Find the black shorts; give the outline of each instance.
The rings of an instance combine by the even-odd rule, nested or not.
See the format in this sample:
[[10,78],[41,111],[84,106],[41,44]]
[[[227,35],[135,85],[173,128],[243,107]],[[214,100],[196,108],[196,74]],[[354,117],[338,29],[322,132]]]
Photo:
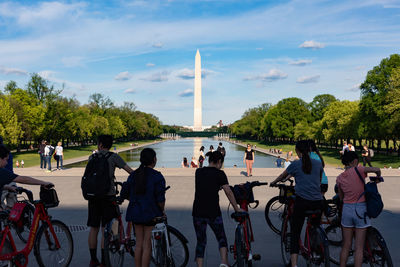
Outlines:
[[157,223],[154,221],[148,221],[150,222],[141,223],[137,223],[133,222],[134,225],[150,226],[155,226]]
[[320,187],[322,193],[326,193],[328,190],[328,184],[321,184]]
[[118,207],[114,201],[114,197],[109,197],[105,198],[90,199],[88,202],[88,217],[87,226],[92,227],[100,227],[100,224],[103,228],[110,221],[114,218],[118,217]]

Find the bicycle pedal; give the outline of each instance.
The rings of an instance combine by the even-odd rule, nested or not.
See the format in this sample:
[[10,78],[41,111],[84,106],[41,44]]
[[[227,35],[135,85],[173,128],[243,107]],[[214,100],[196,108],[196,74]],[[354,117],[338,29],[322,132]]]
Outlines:
[[253,253],[252,258],[254,261],[258,261],[261,260],[261,255],[259,254],[254,254]]

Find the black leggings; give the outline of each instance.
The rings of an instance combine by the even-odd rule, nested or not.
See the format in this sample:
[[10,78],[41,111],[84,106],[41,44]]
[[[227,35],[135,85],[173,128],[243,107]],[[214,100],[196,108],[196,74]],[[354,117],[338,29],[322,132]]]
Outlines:
[[[299,254],[299,242],[300,236],[306,215],[304,214],[308,210],[318,210],[318,209],[322,211],[323,204],[322,200],[313,201],[307,200],[298,196],[296,196],[294,207],[294,211],[290,219],[290,223],[292,236],[291,240],[290,251],[291,254]],[[320,217],[315,219],[316,221],[320,222]]]
[[362,157],[363,162],[363,166],[366,166],[367,164],[371,167],[372,167],[371,162],[371,158],[369,157]]

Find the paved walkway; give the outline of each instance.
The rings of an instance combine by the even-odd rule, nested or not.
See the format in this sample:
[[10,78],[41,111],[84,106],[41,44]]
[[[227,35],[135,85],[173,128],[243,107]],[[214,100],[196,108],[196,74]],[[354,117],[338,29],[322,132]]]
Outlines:
[[[86,266],[89,260],[89,253],[87,247],[87,237],[88,233],[85,226],[87,217],[87,202],[82,198],[80,184],[83,168],[79,168],[49,173],[45,173],[34,168],[18,169],[19,175],[31,175],[38,178],[51,181],[55,184],[61,202],[59,207],[48,210],[54,218],[62,220],[73,228],[73,234],[75,249],[72,266]],[[169,223],[179,229],[189,240],[190,259],[189,266],[194,266],[193,258],[196,240],[192,224],[191,210],[194,196],[194,169],[159,169],[164,175],[171,188],[167,193],[167,200],[166,207]],[[271,231],[265,223],[264,210],[267,201],[278,193],[276,189],[268,187],[259,187],[254,189],[255,198],[260,201],[260,206],[250,211],[255,237],[253,252],[261,255],[261,261],[255,263],[254,266],[282,266],[279,237]],[[373,221],[373,225],[380,230],[387,242],[395,265],[400,262],[400,248],[396,245],[399,237],[398,225],[400,224],[400,213],[399,178],[400,170],[384,170],[385,182],[379,185],[385,204],[385,210],[379,218]],[[253,178],[243,177],[244,169],[224,169],[228,176],[230,184],[240,183],[249,180],[257,180],[271,182],[283,169],[255,169]],[[224,222],[229,244],[233,244],[235,223],[230,219],[229,215],[232,209],[228,212],[228,202],[225,196],[220,191],[221,206]],[[208,242],[205,261],[207,266],[218,266],[219,262],[217,250],[217,243],[212,233],[208,230]],[[333,196],[332,190],[336,175],[342,170],[331,168],[326,169],[331,184],[327,197]],[[117,171],[117,179],[124,182],[128,175],[122,171]],[[133,259],[127,254],[125,266],[133,266]],[[38,197],[38,186],[26,186],[34,191],[34,196]],[[37,266],[32,254],[29,266]],[[123,207],[125,211],[127,203],[124,203]],[[231,263],[234,258],[230,255]]]

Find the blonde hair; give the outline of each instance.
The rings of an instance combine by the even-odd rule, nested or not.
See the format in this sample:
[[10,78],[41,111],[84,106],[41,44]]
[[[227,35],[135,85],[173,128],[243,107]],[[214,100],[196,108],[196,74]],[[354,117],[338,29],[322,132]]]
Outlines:
[[57,145],[60,146],[63,144],[60,142],[58,142]]

